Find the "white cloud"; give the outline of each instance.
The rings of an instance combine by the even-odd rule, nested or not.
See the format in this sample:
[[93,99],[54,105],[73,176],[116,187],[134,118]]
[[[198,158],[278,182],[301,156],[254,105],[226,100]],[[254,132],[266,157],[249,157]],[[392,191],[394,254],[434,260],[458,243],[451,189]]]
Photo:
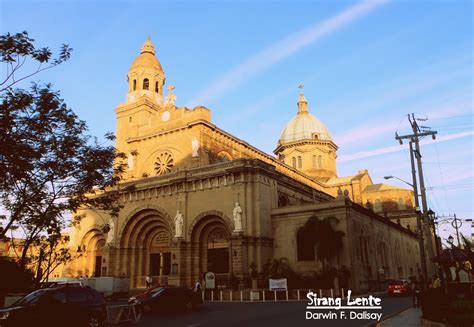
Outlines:
[[323,37],[343,27],[356,19],[361,17],[369,13],[378,7],[389,1],[387,0],[368,0],[360,2],[325,20],[317,23],[305,29],[292,34],[265,48],[243,62],[235,68],[227,72],[202,91],[190,102],[190,106],[198,104],[206,104],[211,100],[220,96],[226,91],[240,84],[244,81],[309,45],[317,41]]
[[[397,145],[386,147],[376,149],[367,151],[363,151],[352,154],[346,155],[342,155],[338,158],[338,162],[343,162],[357,160],[369,157],[401,151],[407,148],[408,144],[406,142],[402,145]],[[466,132],[457,133],[438,136],[436,140],[427,140],[419,142],[422,144],[431,144],[435,142],[442,142],[461,138],[474,135],[474,131],[468,131]]]

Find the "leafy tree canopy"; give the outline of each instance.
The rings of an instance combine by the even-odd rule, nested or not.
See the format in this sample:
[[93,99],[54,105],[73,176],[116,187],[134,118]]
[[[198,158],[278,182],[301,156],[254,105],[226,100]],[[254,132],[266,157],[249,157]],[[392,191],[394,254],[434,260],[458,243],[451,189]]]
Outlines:
[[[0,59],[7,68],[0,95],[0,205],[7,215],[3,216],[4,223],[0,230],[0,237],[6,237],[9,231],[20,230],[25,236],[24,249],[20,259],[24,265],[27,260],[27,249],[30,245],[44,242],[45,238],[51,240],[50,245],[57,244],[62,230],[66,226],[67,216],[82,208],[92,207],[117,215],[120,208],[116,200],[116,192],[112,189],[119,181],[124,168],[125,154],[116,152],[114,146],[106,144],[115,139],[111,133],[106,135],[107,143],[102,144],[95,138],[88,134],[87,126],[62,99],[59,92],[54,90],[50,84],[42,85],[33,83],[29,89],[13,88],[12,85],[45,69],[54,67],[69,59],[71,50],[67,45],[63,45],[57,58],[53,60],[51,51],[47,48],[36,48],[26,32],[9,35],[0,36]],[[39,63],[38,69],[17,78],[23,63],[29,58]]]

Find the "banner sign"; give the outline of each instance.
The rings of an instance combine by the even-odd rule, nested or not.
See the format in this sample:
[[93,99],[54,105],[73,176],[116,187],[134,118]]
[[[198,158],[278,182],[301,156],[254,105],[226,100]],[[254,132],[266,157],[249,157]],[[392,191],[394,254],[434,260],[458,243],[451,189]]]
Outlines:
[[207,272],[205,275],[205,283],[206,289],[214,289],[215,287],[215,274],[212,272]]
[[285,278],[281,278],[283,279],[269,279],[269,289],[272,290],[287,290],[287,279]]

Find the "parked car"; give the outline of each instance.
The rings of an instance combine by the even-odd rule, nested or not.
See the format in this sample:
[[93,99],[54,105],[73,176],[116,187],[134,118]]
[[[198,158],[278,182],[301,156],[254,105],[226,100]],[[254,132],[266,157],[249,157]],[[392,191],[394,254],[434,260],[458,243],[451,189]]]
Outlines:
[[196,307],[202,304],[201,292],[195,292],[190,289],[182,287],[158,287],[151,289],[144,293],[130,298],[129,300],[129,304],[134,304],[139,311],[175,311],[191,309]]
[[37,290],[29,294],[10,305],[9,307],[0,309],[0,327],[33,326],[83,326],[96,327],[105,325],[107,316],[105,299],[100,293],[93,289],[88,287],[72,287],[65,286],[54,288],[45,288]]
[[387,293],[390,295],[405,295],[409,293],[410,289],[409,284],[407,280],[393,280],[388,283],[387,288]]

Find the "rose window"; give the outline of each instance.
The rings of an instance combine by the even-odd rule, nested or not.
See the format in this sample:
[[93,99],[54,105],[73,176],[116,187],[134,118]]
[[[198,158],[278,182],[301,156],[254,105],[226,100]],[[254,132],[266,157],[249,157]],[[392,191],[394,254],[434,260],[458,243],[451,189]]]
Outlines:
[[155,169],[158,175],[169,173],[174,165],[174,160],[172,154],[168,152],[164,152],[160,153],[155,164]]

